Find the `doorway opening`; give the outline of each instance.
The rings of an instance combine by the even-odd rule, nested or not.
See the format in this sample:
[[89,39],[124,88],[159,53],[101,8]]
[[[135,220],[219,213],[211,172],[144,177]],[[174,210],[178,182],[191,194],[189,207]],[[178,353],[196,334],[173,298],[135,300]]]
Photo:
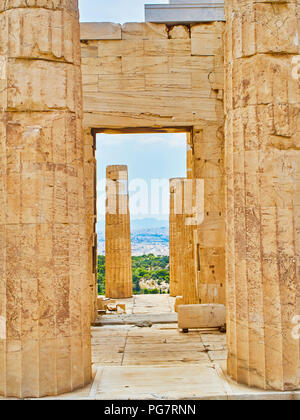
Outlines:
[[[182,395],[182,388],[178,389],[178,377],[188,377],[193,384],[192,388],[184,387],[187,396],[194,395],[194,384],[204,390],[216,380],[215,363],[226,366],[227,351],[225,334],[215,330],[192,330],[187,334],[178,328],[178,317],[175,311],[175,298],[163,291],[164,279],[155,278],[154,286],[149,284],[149,277],[158,274],[152,265],[157,264],[158,254],[163,254],[162,248],[153,251],[153,236],[148,242],[150,249],[144,243],[142,249],[138,253],[135,243],[136,230],[163,229],[169,230],[169,213],[174,198],[174,206],[176,193],[170,194],[172,188],[169,183],[170,178],[191,178],[191,147],[195,134],[192,128],[157,130],[147,129],[133,130],[94,130],[98,173],[97,177],[98,241],[99,254],[97,258],[103,263],[98,266],[98,276],[105,278],[105,244],[106,186],[105,179],[108,171],[113,182],[120,181],[117,188],[124,186],[124,178],[128,177],[127,188],[121,190],[129,193],[132,249],[132,273],[134,293],[130,298],[116,299],[106,312],[99,316],[92,329],[93,366],[97,371],[96,382],[100,381],[104,389],[109,390],[110,378],[114,376],[113,389],[114,395],[127,399],[157,393],[163,398],[167,389],[171,396]],[[105,279],[97,284],[105,299]],[[169,249],[166,254],[160,258],[169,258]],[[158,267],[163,276],[165,267]],[[157,225],[152,225],[153,219],[157,221]],[[145,238],[143,231],[139,239]],[[118,165],[118,172],[112,167]],[[154,189],[151,182],[155,178]],[[203,371],[207,380],[203,380]]]
[[96,136],[97,184],[97,211],[98,217],[97,228],[98,244],[97,267],[98,295],[107,295],[105,262],[107,239],[105,234],[107,203],[107,168],[122,165],[128,168],[128,180],[127,187],[129,199],[131,251],[132,277],[133,295],[168,295],[170,290],[169,283],[170,278],[169,265],[169,179],[174,178],[186,177],[187,170],[186,165],[186,129],[177,129],[170,132],[166,130],[139,130],[139,132],[128,130],[122,133],[111,131],[99,132]]

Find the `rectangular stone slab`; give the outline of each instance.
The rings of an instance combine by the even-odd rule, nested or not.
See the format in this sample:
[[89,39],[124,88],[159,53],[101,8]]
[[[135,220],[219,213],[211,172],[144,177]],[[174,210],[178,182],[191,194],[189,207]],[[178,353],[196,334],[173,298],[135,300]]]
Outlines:
[[112,23],[101,22],[97,23],[89,22],[85,22],[80,24],[80,36],[81,40],[121,40],[122,38],[121,29],[121,25]]
[[216,304],[208,304],[204,305],[178,305],[178,327],[183,330],[187,329],[204,328],[216,328],[224,326],[226,323],[226,310],[224,305]]

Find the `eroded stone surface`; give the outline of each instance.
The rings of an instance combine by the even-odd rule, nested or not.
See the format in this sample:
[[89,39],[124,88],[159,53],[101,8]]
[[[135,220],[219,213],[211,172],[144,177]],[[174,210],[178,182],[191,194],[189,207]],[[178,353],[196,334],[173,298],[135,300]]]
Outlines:
[[79,45],[79,30],[77,2],[47,1],[10,1],[0,5],[1,56],[0,63],[0,241],[0,395],[21,398],[61,394],[82,387],[91,381],[90,309],[90,298],[87,280],[87,243],[85,217],[82,129],[81,124],[82,108]]
[[106,176],[107,181],[106,210],[106,235],[105,272],[105,291],[106,297],[123,299],[131,297],[133,293],[132,284],[131,242],[128,185],[128,166],[114,165],[107,167]]
[[216,304],[201,304],[197,305],[178,305],[178,327],[183,330],[196,329],[203,328],[217,328],[224,327],[226,323],[226,310],[224,305]]
[[[20,397],[58,394],[84,385],[91,379],[89,322],[95,317],[97,287],[95,215],[95,140],[91,128],[120,131],[148,127],[167,131],[176,128],[188,132],[188,179],[205,179],[204,223],[196,225],[183,224],[184,262],[182,269],[184,276],[183,303],[223,302],[225,285],[224,218],[223,55],[223,23],[166,26],[146,23],[128,23],[101,37],[114,37],[119,39],[84,40],[81,46],[84,95],[84,135],[82,143],[81,128],[82,104],[81,92],[78,12],[76,0],[8,0],[0,5],[0,375],[0,394]],[[292,336],[293,317],[299,314],[299,79],[295,64],[299,57],[299,1],[276,1],[228,0],[226,6],[227,15],[225,59],[226,76],[225,99],[226,124],[227,224],[226,236],[229,373],[236,381],[263,388],[299,389],[299,341]],[[115,359],[110,347],[102,347],[103,337],[97,337],[103,354],[95,354],[96,363],[144,365],[146,352],[140,353],[134,344],[153,343],[152,365],[166,363],[156,352],[163,336],[153,334],[146,337],[118,331],[118,335],[133,345],[125,356],[118,348]],[[180,356],[169,346],[163,354],[171,364],[196,363],[219,360],[226,356],[224,347],[210,344],[205,355],[184,348]],[[128,242],[115,276],[118,281],[125,279],[118,275],[125,267],[128,279],[130,268]],[[111,330],[106,330],[110,341],[115,338]],[[193,209],[186,216],[195,217]],[[231,395],[226,387],[225,397]]]
[[180,178],[170,179],[170,219],[169,223],[170,233],[169,237],[170,261],[170,295],[174,297],[182,295],[184,284],[184,279],[183,277],[184,273],[183,269],[184,259],[184,239],[183,235],[184,231],[185,216],[182,210],[181,193],[183,185],[183,180]]
[[[202,24],[193,26],[193,31],[187,26],[178,25],[169,30],[166,25],[146,23],[128,23],[122,26],[122,40],[82,40],[82,60],[85,122],[86,127],[116,128],[117,129],[133,127],[172,127],[176,126],[191,127],[195,125],[204,126],[209,123],[216,123],[222,126],[223,116],[222,101],[218,96],[218,91],[223,89],[222,36],[225,24],[216,22],[210,25]],[[208,56],[207,51],[192,51],[192,45],[205,45],[208,31],[215,46]]]
[[261,388],[283,390],[300,389],[299,364],[299,338],[293,335],[293,319],[300,313],[299,286],[300,282],[299,259],[300,240],[299,235],[299,172],[300,168],[299,127],[300,79],[293,76],[293,58],[299,56],[299,1],[279,2],[227,1],[227,17],[225,59],[226,76],[225,99],[226,123],[227,220],[226,248],[227,276],[228,345],[229,349],[228,372],[236,381]]

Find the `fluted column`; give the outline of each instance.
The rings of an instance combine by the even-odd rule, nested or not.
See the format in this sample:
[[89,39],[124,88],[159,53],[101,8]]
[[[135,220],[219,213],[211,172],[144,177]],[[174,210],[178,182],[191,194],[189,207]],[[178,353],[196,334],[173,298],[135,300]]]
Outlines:
[[212,124],[202,128],[195,128],[193,132],[193,158],[194,176],[195,180],[203,180],[204,184],[204,193],[202,198],[204,201],[203,211],[205,218],[198,223],[194,234],[195,248],[195,265],[199,294],[200,303],[204,304],[211,303],[225,304],[225,195],[224,145],[223,122],[221,116],[219,124]]
[[192,179],[182,178],[175,178],[170,180],[170,292],[171,296],[183,296],[183,304],[194,304],[199,303],[197,281],[194,261],[195,257],[194,240],[194,233],[196,228],[193,202],[195,193],[194,188],[195,183]]
[[88,262],[88,272],[90,296],[91,303],[90,308],[91,322],[93,323],[96,319],[98,315],[97,299],[98,297],[97,272],[97,257],[98,259],[97,250],[97,232],[96,228],[97,222],[97,167],[95,155],[96,149],[96,134],[91,132],[91,130],[86,130],[83,137],[84,145],[84,167],[85,189],[85,209],[86,223]]
[[183,178],[170,179],[170,239],[169,243],[170,251],[170,295],[175,297],[178,296],[182,296],[183,286],[183,269],[184,257],[183,259],[184,251],[184,225],[185,217],[182,210],[181,193],[183,186]]
[[131,246],[130,221],[128,187],[128,170],[127,166],[117,165],[112,166],[108,166],[106,174],[107,182],[106,226],[106,247],[105,270],[105,280],[106,296],[112,298],[129,298],[133,296],[132,279]]
[[182,247],[181,248],[181,278],[182,290],[183,304],[199,304],[199,297],[197,280],[195,268],[195,257],[194,238],[195,230],[197,227],[195,215],[195,183],[193,179],[181,179],[177,186],[178,205],[180,209],[180,230]]
[[86,384],[91,381],[90,317],[90,297],[88,291],[86,231],[84,212],[84,192],[81,89],[79,25],[77,1],[63,0],[54,2],[45,0],[27,1],[10,0],[0,3],[0,394],[9,397],[38,397],[69,392]]
[[228,372],[238,382],[267,389],[292,390],[300,388],[300,377],[299,338],[293,332],[295,317],[300,314],[300,156],[299,144],[300,108],[300,86],[299,77],[293,69],[294,58],[299,55],[299,0],[262,2],[226,0],[226,29],[225,67],[226,71],[226,150],[227,196],[226,268],[227,276],[228,347],[229,351]]
[[177,280],[175,276],[176,263],[177,263],[175,255],[176,255],[176,243],[175,236],[176,232],[175,215],[174,200],[175,202],[175,189],[172,184],[172,180],[170,180],[170,204],[169,227],[169,256],[170,278],[170,295],[176,298],[177,294]]

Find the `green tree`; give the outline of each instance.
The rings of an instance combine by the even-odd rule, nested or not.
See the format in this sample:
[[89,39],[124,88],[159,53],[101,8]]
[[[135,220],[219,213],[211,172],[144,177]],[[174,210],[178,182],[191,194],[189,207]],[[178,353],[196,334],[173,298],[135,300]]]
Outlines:
[[[167,293],[160,289],[162,282],[169,283],[169,256],[156,256],[153,254],[148,254],[150,255],[136,256],[132,257],[132,267],[133,289],[134,294],[150,294]],[[97,272],[98,288],[98,292],[101,296],[105,294],[105,256],[98,255],[98,268]],[[141,279],[149,280],[153,280],[157,283],[157,287],[150,289],[145,289],[141,290],[140,285]]]

